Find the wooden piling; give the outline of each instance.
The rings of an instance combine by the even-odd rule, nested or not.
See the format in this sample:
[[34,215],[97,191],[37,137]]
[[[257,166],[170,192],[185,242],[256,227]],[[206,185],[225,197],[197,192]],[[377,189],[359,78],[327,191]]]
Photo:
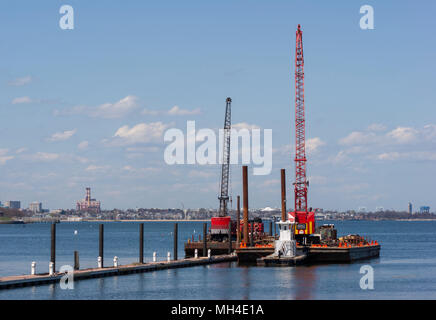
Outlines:
[[269,234],[271,237],[273,234],[273,229],[272,231],[273,227],[273,223],[274,222],[270,221]]
[[174,226],[174,252],[173,257],[174,255],[174,260],[177,260],[178,258],[177,254],[178,248],[178,223],[175,223]]
[[229,255],[231,253],[233,248],[232,247],[232,233],[231,235],[232,229],[232,224],[230,220],[228,228],[228,233],[229,237],[228,239],[229,243],[229,247],[228,251]]
[[79,257],[79,253],[78,251],[74,251],[74,270],[79,270],[80,268]]
[[142,223],[140,224],[139,233],[139,263],[143,264],[144,262],[144,223]]
[[104,267],[104,226],[105,225],[101,224],[99,226],[99,257],[101,257],[101,266]]
[[281,169],[281,207],[282,205],[281,214],[281,221],[285,222],[286,220],[287,222],[286,215],[286,182],[285,169]]
[[51,253],[50,262],[54,263],[53,264],[53,272],[56,272],[56,224],[54,223],[52,223],[51,228]]
[[203,257],[207,256],[207,223],[204,223],[203,226]]
[[248,167],[246,166],[242,166],[243,172],[243,218],[244,222],[243,229],[243,240],[246,245],[249,241],[248,232],[248,180],[247,173]]
[[237,199],[237,221],[236,232],[236,236],[237,246],[239,246],[241,240],[240,227],[240,197],[238,194]]

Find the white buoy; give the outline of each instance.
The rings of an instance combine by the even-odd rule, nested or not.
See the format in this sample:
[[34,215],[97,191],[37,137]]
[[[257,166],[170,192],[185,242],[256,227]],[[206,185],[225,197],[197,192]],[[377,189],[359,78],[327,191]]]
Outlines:
[[170,262],[171,260],[171,254],[169,251],[167,254],[167,261]]
[[211,258],[211,249],[208,249],[208,258]]
[[97,261],[98,263],[98,268],[102,268],[102,257],[99,256]]
[[35,275],[36,273],[36,262],[33,261],[31,264],[31,275]]
[[74,230],[74,235],[77,235],[78,233],[78,231],[76,230]]
[[118,258],[116,255],[113,259],[114,267],[118,267]]
[[195,249],[195,254],[194,252],[195,258],[198,258],[198,249]]
[[157,253],[155,252],[153,252],[153,262],[156,262],[157,260]]

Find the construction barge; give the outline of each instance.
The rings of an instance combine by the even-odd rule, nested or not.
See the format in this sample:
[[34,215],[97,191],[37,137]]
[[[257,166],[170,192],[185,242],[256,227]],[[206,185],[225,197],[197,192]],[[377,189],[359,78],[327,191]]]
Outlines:
[[298,25],[296,33],[295,61],[295,179],[293,183],[294,189],[294,201],[292,209],[287,212],[286,205],[286,186],[285,169],[281,169],[281,220],[275,224],[279,226],[280,234],[272,237],[271,226],[269,235],[264,233],[262,222],[248,220],[248,189],[247,166],[242,166],[243,208],[243,220],[240,219],[240,197],[237,198],[237,217],[231,217],[227,207],[229,196],[228,192],[230,156],[230,133],[231,123],[230,119],[231,99],[227,98],[224,130],[223,161],[222,166],[220,204],[219,216],[211,218],[211,226],[209,235],[203,234],[203,242],[188,242],[185,246],[185,256],[197,255],[202,251],[204,256],[207,250],[211,250],[212,255],[235,251],[237,255],[239,263],[255,263],[266,266],[293,266],[308,263],[343,263],[379,257],[381,248],[378,242],[358,235],[350,235],[338,238],[334,225],[328,225],[316,226],[315,211],[308,204],[308,195],[309,181],[306,174],[307,161],[306,152],[306,128],[305,107],[303,41],[301,25]]

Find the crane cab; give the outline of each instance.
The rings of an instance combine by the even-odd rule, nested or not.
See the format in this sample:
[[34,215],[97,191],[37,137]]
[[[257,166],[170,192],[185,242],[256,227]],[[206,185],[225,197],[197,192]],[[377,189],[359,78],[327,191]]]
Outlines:
[[296,240],[300,242],[306,238],[306,239],[311,235],[315,233],[315,213],[312,211],[294,211],[288,213],[288,217],[289,221],[294,223],[294,232]]

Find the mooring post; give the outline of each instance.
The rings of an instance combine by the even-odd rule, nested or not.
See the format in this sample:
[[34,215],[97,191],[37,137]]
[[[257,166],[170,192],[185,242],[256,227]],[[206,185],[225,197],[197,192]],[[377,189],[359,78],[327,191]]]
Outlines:
[[99,226],[99,250],[100,264],[102,269],[104,266],[104,258],[103,260],[104,254],[104,226],[105,225],[101,224]]
[[143,264],[144,262],[144,255],[143,257],[144,251],[144,224],[142,223],[140,224],[139,233],[139,263]]
[[53,273],[56,272],[56,224],[54,223],[52,223],[51,228],[51,255],[50,262],[52,263]]
[[31,264],[31,275],[35,275],[36,273],[36,262],[33,261]]
[[175,223],[174,226],[174,260],[177,260],[178,256],[177,254],[178,248],[178,223]]
[[78,251],[74,251],[74,270],[78,270],[80,269],[79,258],[79,253]]
[[203,226],[203,256],[206,256],[207,252],[207,223],[204,223]]
[[233,222],[229,221],[228,234],[229,236],[228,241],[229,239],[229,244],[228,253],[231,254],[232,252],[232,233],[231,235],[232,229],[232,223]]
[[270,221],[270,228],[269,233],[271,237],[273,234],[273,229],[272,231],[273,227],[273,223],[274,222]]
[[236,241],[236,245],[239,246],[241,240],[240,227],[240,197],[238,194],[237,199],[237,220]]

